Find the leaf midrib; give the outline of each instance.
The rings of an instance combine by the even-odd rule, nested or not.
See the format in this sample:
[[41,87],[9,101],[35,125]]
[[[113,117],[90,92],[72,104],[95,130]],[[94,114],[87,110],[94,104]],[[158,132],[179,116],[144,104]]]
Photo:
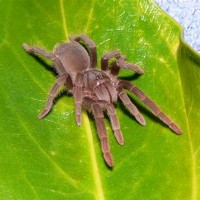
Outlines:
[[[84,111],[82,115],[83,119],[83,123],[85,127],[86,133],[86,137],[88,141],[88,145],[89,147],[88,149],[91,161],[91,168],[95,185],[95,190],[93,194],[95,195],[96,199],[100,200],[104,200],[104,191],[102,185],[102,183],[99,171],[99,167],[98,167],[96,155],[94,142],[92,134],[92,131],[87,113]],[[64,4],[63,0],[60,0],[60,4],[62,23],[65,38],[68,40],[69,37],[67,29],[67,25],[64,8]],[[90,19],[91,21],[92,9],[90,13],[89,12],[90,17],[88,18],[87,27],[88,29],[89,23]]]

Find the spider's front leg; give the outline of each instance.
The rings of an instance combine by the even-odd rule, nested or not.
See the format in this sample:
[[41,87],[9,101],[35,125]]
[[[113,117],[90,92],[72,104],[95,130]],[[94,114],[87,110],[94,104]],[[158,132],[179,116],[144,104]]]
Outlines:
[[[120,54],[117,50],[113,50],[115,51],[111,51],[104,54],[101,59],[101,68],[103,71],[107,71],[110,67],[111,73],[111,74],[117,76],[119,72],[120,67],[126,69],[134,71],[139,74],[143,74],[144,73],[143,69],[142,69],[137,65],[131,63],[125,62],[126,58],[125,56]],[[117,60],[115,61],[110,66],[109,61],[111,59],[112,59],[114,58]]]
[[117,141],[120,145],[124,145],[124,140],[120,127],[119,121],[117,117],[117,115],[115,109],[115,108],[112,103],[107,103],[106,101],[105,106],[105,107],[108,113],[109,118],[110,118],[112,129],[114,132],[115,137]]
[[82,122],[81,114],[82,106],[82,102],[83,94],[82,90],[83,84],[83,75],[80,73],[79,72],[76,76],[74,87],[74,91],[73,91],[75,103],[75,113],[77,125],[80,126]]
[[132,84],[127,81],[123,80],[120,80],[118,84],[118,86],[128,90],[138,97],[151,111],[151,112],[167,125],[168,125],[170,129],[172,129],[175,133],[180,134],[182,133],[182,131],[179,126],[175,123],[164,113],[161,110],[147,95],[136,86]]
[[108,140],[106,129],[104,121],[104,116],[103,111],[98,102],[95,101],[90,98],[86,97],[84,99],[84,107],[88,110],[90,111],[91,110],[94,116],[96,126],[97,130],[97,131],[101,145],[101,149],[102,149],[103,156],[107,164],[111,167],[113,166],[113,159],[110,150],[110,146]]

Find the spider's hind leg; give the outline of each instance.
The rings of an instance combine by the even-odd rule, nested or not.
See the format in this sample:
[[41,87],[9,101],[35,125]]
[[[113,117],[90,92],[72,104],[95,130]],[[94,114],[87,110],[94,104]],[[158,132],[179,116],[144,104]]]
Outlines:
[[25,43],[23,45],[24,50],[28,53],[34,55],[41,55],[48,59],[50,59],[54,65],[55,68],[58,73],[58,74],[62,74],[66,73],[66,71],[61,62],[58,58],[55,57],[54,53],[50,52],[47,51],[41,48],[36,46],[32,47]]
[[41,48],[36,46],[32,47],[31,48],[28,44],[24,43],[23,46],[24,50],[29,53],[32,54],[42,55],[43,56],[47,58],[48,59],[52,59],[54,58],[54,54],[50,52],[48,52],[45,50]]
[[79,42],[80,43],[82,41],[88,46],[90,58],[90,64],[91,66],[89,67],[94,68],[96,68],[97,62],[97,57],[96,44],[93,42],[95,41],[93,41],[86,36],[82,34],[76,37],[72,36],[70,36],[70,40],[73,41]]

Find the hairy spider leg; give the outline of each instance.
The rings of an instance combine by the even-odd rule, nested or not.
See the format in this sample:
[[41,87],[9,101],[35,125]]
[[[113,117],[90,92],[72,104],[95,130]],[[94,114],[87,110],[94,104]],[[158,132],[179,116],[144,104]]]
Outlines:
[[99,138],[100,139],[101,147],[103,154],[105,160],[107,164],[111,167],[113,166],[113,161],[112,156],[110,150],[110,148],[107,135],[106,133],[106,129],[104,121],[104,117],[103,112],[99,105],[96,103],[94,103],[90,106],[92,107],[92,111],[94,115],[96,125]]
[[[109,60],[113,58],[119,59],[120,58],[120,54],[117,50],[113,50],[113,51],[108,52],[104,54],[101,58],[101,70],[106,71],[108,71],[110,67],[109,64]],[[116,68],[119,68],[117,65]],[[117,72],[116,76],[118,74]]]
[[[74,97],[75,99],[75,105],[76,121],[79,127],[81,125],[81,121],[82,121],[81,117],[82,99],[82,94],[83,80],[83,76],[80,74],[78,74],[75,83]],[[97,57],[96,44],[90,39],[86,36],[82,34],[76,37],[72,36],[70,36],[70,41],[75,41],[79,43],[82,41],[86,44],[89,50],[90,62],[90,68],[96,68],[97,62]]]
[[[113,51],[108,52],[103,55],[101,59],[101,69],[104,71],[109,71],[107,70],[111,69],[111,74],[117,76],[119,72],[119,68],[122,68],[134,71],[139,74],[143,74],[144,73],[143,69],[142,69],[137,65],[130,63],[129,63],[125,61],[126,57],[125,56],[120,54],[117,50],[113,50]],[[111,59],[115,58],[117,60],[110,65],[109,62],[110,59]]]
[[54,65],[54,66],[59,74],[60,75],[65,74],[66,72],[61,62],[55,57],[54,53],[50,52],[47,51],[41,48],[36,46],[32,47],[31,47],[25,43],[23,45],[24,50],[29,53],[32,54],[36,54],[41,55],[47,58],[47,59],[51,59]]
[[76,79],[74,88],[74,92],[75,108],[75,112],[77,125],[80,126],[82,122],[81,114],[82,106],[82,99],[83,93],[82,95],[83,79],[83,75],[79,73],[76,75]]
[[96,44],[93,42],[95,41],[93,41],[86,36],[82,34],[83,35],[80,35],[76,37],[70,36],[70,40],[73,41],[79,42],[83,41],[88,47],[89,48],[90,62],[90,66],[91,64],[90,68],[96,68],[97,64],[97,57]]
[[[108,165],[108,166],[112,167],[113,165],[113,159],[110,151],[110,147],[107,135],[106,127],[104,121],[104,117],[103,110],[99,104],[99,101],[95,101],[88,97],[85,97],[84,100],[84,105],[86,109],[87,110],[92,111],[94,117],[97,130],[98,135],[100,142],[103,155],[105,161]],[[100,105],[101,103],[103,101],[100,101]]]
[[136,119],[141,125],[146,125],[146,122],[144,118],[141,114],[139,110],[137,108],[130,100],[128,96],[124,91],[123,89],[119,87],[117,90],[118,90],[118,95],[120,99],[125,106],[129,111]]
[[39,119],[42,119],[43,118],[48,114],[52,107],[54,98],[56,97],[57,92],[61,86],[65,84],[68,76],[68,74],[63,74],[62,76],[58,77],[58,78],[49,93],[48,99],[46,105],[44,109],[38,116]]
[[152,112],[152,113],[156,116],[167,125],[168,125],[170,129],[172,129],[175,133],[180,134],[182,133],[182,131],[179,126],[172,121],[166,114],[164,114],[158,106],[142,91],[136,86],[132,84],[127,81],[123,80],[120,80],[118,84],[120,88],[121,87],[124,88],[128,90],[137,96]]
[[34,54],[39,54],[49,59],[53,59],[54,58],[54,54],[50,52],[48,52],[43,49],[39,47],[31,47],[25,43],[23,45],[24,50],[29,53]]
[[118,66],[125,69],[131,70],[137,72],[135,73],[142,75],[140,74],[144,74],[144,70],[137,65],[132,63],[124,62],[126,61],[122,58],[121,58],[116,61],[117,65]]
[[115,137],[117,141],[120,145],[123,145],[124,144],[124,140],[120,127],[119,121],[117,117],[116,110],[115,112],[115,107],[112,105],[114,104],[108,103],[107,102],[105,106],[108,113],[109,118],[110,118],[112,129],[114,132]]

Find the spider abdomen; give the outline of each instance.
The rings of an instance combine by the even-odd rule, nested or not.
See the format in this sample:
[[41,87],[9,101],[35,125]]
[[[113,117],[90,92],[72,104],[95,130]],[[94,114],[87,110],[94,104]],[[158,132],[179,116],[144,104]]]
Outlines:
[[54,52],[56,57],[59,59],[67,73],[70,74],[75,74],[84,71],[90,67],[90,58],[85,48],[78,43],[76,42],[72,42],[68,43],[65,43],[61,44],[56,48]]

